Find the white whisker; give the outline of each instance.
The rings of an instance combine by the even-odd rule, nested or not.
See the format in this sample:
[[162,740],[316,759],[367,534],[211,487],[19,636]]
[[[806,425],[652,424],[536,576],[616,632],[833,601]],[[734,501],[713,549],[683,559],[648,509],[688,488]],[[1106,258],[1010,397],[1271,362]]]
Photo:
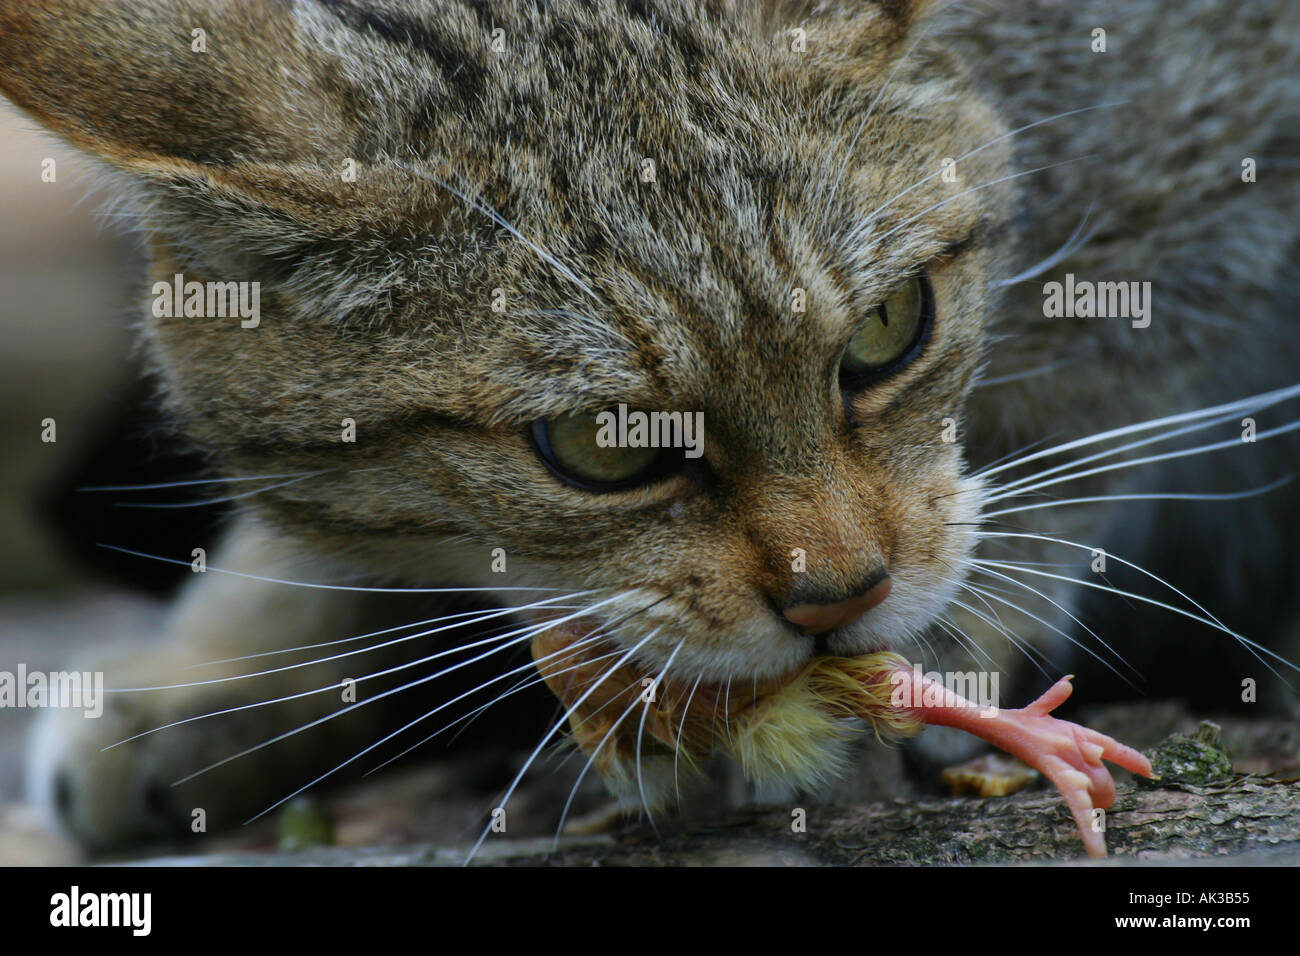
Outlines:
[[1138,493],[1095,496],[1056,500],[1014,507],[983,513],[982,518],[989,518],[1029,511],[1058,507],[1104,502],[1148,500],[1227,501],[1257,497],[1284,486],[1294,480],[1293,476],[1287,476],[1266,485],[1240,492],[1218,493]]
[[[987,596],[1038,622],[1094,658],[1134,690],[1139,689],[1113,665],[1084,644],[1061,629],[1009,599],[987,592]],[[1124,658],[1103,642],[1103,646],[1114,655],[1120,662],[1133,669]],[[965,584],[965,588],[972,593],[978,594],[985,593],[974,584]]]
[[[1219,442],[1134,459],[1067,474],[1020,488],[1019,493],[1035,492],[1061,483],[1095,475],[1165,461],[1232,448],[1240,448],[1243,444],[1241,438],[1237,437]],[[1300,420],[1256,433],[1256,441],[1262,441],[1300,429]],[[1005,496],[994,495],[988,500],[996,501]]]
[[978,477],[986,478],[1004,471],[1020,467],[1030,462],[1115,438],[1185,422],[1248,411],[1259,411],[1300,395],[1300,385],[1294,385],[1219,405],[1137,423],[1112,429],[1044,449],[999,465],[975,472]]
[[[1211,627],[1233,637],[1249,649],[1263,653],[1300,673],[1300,667],[1272,651],[1222,625],[1213,616],[1203,617],[1161,601],[1110,586],[1001,562],[975,561],[971,563],[1052,578],[1103,591],[1159,607]],[[1130,566],[1169,587],[1200,610],[1205,609],[1163,580],[1139,567],[1130,563]],[[1256,659],[1280,680],[1284,678],[1255,652]],[[1108,559],[1121,560],[1112,555],[1108,555]]]
[[[575,615],[543,622],[513,631],[502,637],[495,637],[459,647],[362,677],[358,681],[384,676],[474,647],[495,643],[496,647],[430,675],[411,681],[335,711],[209,765],[175,782],[171,786],[176,786],[227,763],[368,705],[409,689],[432,681],[513,646],[527,641],[541,631],[587,614],[595,608],[617,599],[617,595]],[[206,716],[212,716],[288,700],[325,690],[337,690],[337,683],[320,689],[287,696],[278,700],[238,706]],[[188,718],[166,726],[173,726],[200,718]],[[161,727],[147,733],[167,728]]]
[[[645,724],[650,708],[650,701],[644,701],[644,705],[636,736],[636,752],[635,763],[638,788],[644,810],[652,828],[657,831],[653,817],[653,813],[646,796],[641,766],[642,742]],[[685,643],[687,639],[683,638],[674,648],[660,673],[654,679],[651,685],[652,690],[657,690],[660,682],[667,674],[677,654]],[[643,699],[643,695],[638,695]]]
[[[931,212],[972,193],[984,190],[1003,183],[1041,172],[1090,159],[1096,158],[1095,153],[1061,161],[1006,175],[979,185],[971,187],[930,205],[898,223],[881,235],[871,237],[872,243],[878,247],[883,245],[890,237]],[[854,240],[861,240],[866,227],[872,220],[855,229]]]
[[[504,808],[528,770],[549,740],[567,723],[569,719],[595,690],[622,665],[632,658],[637,651],[659,633],[660,628],[655,628],[622,656],[622,658],[591,685],[565,712],[546,734],[529,756],[507,789],[499,805]],[[491,831],[491,823],[482,832],[466,857],[465,864],[468,864]]]
[[954,598],[951,603],[963,609],[988,624],[1001,634],[1016,648],[1022,652],[1031,663],[1046,677],[1050,677],[1049,673],[1043,666],[1040,660],[1052,665],[1054,669],[1059,669],[1056,663],[1046,656],[1046,654],[1016,634],[1012,632],[1004,625],[991,619],[978,610],[965,603]]
[[[516,614],[542,607],[554,610],[578,610],[582,605],[551,604],[552,601],[569,600],[596,593],[595,591],[580,591],[572,594],[502,609],[482,609],[460,612],[420,621],[403,624],[351,637],[316,643],[203,662],[187,666],[187,669],[242,662],[255,659],[344,644],[397,631],[460,619],[460,626],[472,626],[484,620],[512,612]],[[304,662],[303,667],[318,662]],[[387,645],[376,645],[368,650]]]
[[326,470],[296,477],[250,491],[194,501],[180,502],[132,502],[122,501],[114,503],[114,507],[137,509],[160,510],[198,508],[250,498],[277,489],[297,484],[320,475],[327,474]]
[[[536,591],[558,591],[562,588],[546,587],[514,586],[459,588],[405,588],[353,586],[294,581],[219,568],[207,564],[206,573],[224,574],[246,579],[303,588],[350,592],[371,593],[428,594],[456,594]],[[133,556],[175,565],[190,567],[191,561],[164,557],[104,543],[97,543],[97,547]]]
[[[592,636],[537,659],[528,662],[487,680],[430,710],[419,718],[420,722],[499,681],[514,675],[534,671],[557,655],[578,656],[587,648],[597,644],[604,639],[604,634],[594,633]],[[502,699],[524,688],[544,683],[546,679],[539,677],[530,681],[523,682],[467,715],[446,724],[397,754],[365,772],[364,776],[370,776],[429,742],[457,723],[477,715]],[[549,676],[557,676],[617,655],[617,651],[555,671],[551,671]],[[414,722],[407,725],[403,730],[413,726]]]
[[991,665],[992,669],[1007,672],[1008,668],[998,660],[992,657],[972,638],[961,630],[955,622],[943,615],[938,615],[935,621],[962,649],[971,654],[973,659],[977,659],[982,656],[987,663]]
[[674,790],[679,804],[681,799],[679,773],[681,747],[680,743],[684,731],[684,727],[695,694],[703,678],[703,671],[697,677],[686,700],[679,725],[674,748]]
[[[135,693],[186,688],[247,680],[352,657],[446,631],[477,624],[516,613],[514,607],[487,612],[480,612],[480,616],[469,622],[461,621],[382,642],[366,647],[316,659],[248,673],[168,685],[106,689],[106,693]],[[478,644],[468,644],[441,653],[453,653],[458,650],[472,648]],[[531,605],[535,607],[545,605],[544,601]],[[568,600],[572,596],[566,596],[555,600]],[[328,645],[341,642],[324,642]],[[389,628],[390,632],[401,628]],[[348,637],[344,642],[356,639]],[[374,632],[380,635],[386,631]]]
[[1079,224],[1071,235],[1059,249],[1035,265],[1007,279],[993,281],[989,284],[996,289],[1028,280],[1042,274],[1064,261],[1085,245],[1096,231],[1084,235],[1084,231],[1093,208],[1090,204]]

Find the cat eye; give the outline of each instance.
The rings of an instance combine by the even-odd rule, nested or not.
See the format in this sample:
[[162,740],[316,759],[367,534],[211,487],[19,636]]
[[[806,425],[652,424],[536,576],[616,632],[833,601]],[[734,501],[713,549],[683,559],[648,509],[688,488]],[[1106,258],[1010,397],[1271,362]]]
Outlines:
[[674,454],[672,448],[605,446],[597,439],[602,429],[595,413],[578,413],[533,422],[530,429],[531,439],[540,458],[556,475],[569,484],[591,491],[609,491],[622,490],[648,483],[667,474],[680,460],[680,454]]
[[841,360],[840,371],[841,386],[847,390],[856,389],[886,376],[907,364],[920,350],[928,336],[932,318],[932,295],[927,279],[923,274],[908,279],[880,304],[856,331],[847,346]]

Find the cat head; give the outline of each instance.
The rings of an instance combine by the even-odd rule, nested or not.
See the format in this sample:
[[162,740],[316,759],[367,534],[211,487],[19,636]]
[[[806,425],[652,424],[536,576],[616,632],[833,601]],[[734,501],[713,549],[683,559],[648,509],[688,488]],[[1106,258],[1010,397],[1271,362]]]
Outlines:
[[[48,127],[116,169],[152,251],[143,329],[171,408],[226,473],[308,476],[247,500],[260,515],[319,550],[401,578],[591,590],[613,638],[651,668],[668,661],[709,681],[785,674],[811,656],[818,642],[784,616],[791,604],[834,605],[889,575],[893,590],[883,604],[821,637],[822,648],[847,654],[894,646],[925,628],[953,596],[979,504],[976,482],[963,476],[962,407],[981,360],[992,270],[1010,203],[1003,127],[965,83],[924,3],[635,0],[524,2],[101,0],[0,1],[0,90]],[[622,406],[631,412],[677,412],[702,425],[702,446],[664,449],[592,447],[598,413]],[[491,573],[495,548],[504,549],[505,574]]]

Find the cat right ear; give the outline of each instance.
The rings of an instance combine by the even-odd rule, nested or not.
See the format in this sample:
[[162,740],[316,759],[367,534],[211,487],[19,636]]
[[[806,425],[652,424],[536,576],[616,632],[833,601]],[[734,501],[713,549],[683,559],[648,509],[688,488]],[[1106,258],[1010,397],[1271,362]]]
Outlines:
[[0,0],[0,92],[72,145],[151,184],[165,184],[166,207],[156,204],[148,229],[189,237],[195,228],[221,233],[229,239],[221,247],[253,255],[284,249],[284,234],[277,225],[287,221],[293,236],[325,238],[393,227],[420,217],[427,226],[438,223],[452,203],[447,191],[435,182],[415,180],[397,163],[369,166],[349,152],[375,133],[374,113],[356,76],[386,68],[375,52],[357,52],[355,38],[324,4],[265,0]]
[[312,21],[295,14],[295,4],[283,0],[0,0],[0,92],[70,143],[121,168],[144,174],[193,175],[200,168],[262,160],[287,162],[321,160],[339,155],[352,137],[340,84],[316,38],[304,36]]
[[906,49],[908,38],[914,36],[919,24],[938,5],[937,0],[753,0],[744,0],[735,6],[742,16],[755,16],[763,32],[769,35],[783,33],[795,28],[819,25],[828,31],[823,41],[834,48],[851,51],[855,55],[881,53],[886,57],[897,56]]

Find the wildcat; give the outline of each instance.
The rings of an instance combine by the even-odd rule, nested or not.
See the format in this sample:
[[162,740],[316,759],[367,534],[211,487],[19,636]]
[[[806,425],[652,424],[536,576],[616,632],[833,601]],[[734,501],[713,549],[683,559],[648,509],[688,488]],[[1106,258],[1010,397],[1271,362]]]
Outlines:
[[[1286,651],[1294,630],[1296,489],[1273,487],[1295,459],[1293,327],[1299,187],[1293,174],[1300,8],[1286,3],[942,3],[919,0],[555,0],[551,2],[6,0],[0,4],[0,90],[38,121],[106,164],[148,242],[151,263],[140,329],[167,410],[228,479],[270,478],[240,502],[240,513],[175,606],[167,652],[117,667],[118,687],[190,686],[120,695],[97,724],[51,715],[34,741],[34,787],[83,841],[102,846],[185,827],[192,805],[234,818],[309,780],[304,748],[257,748],[192,781],[176,802],[160,786],[341,708],[316,692],[368,670],[354,658],[325,662],[326,676],[244,662],[256,680],[194,682],[191,665],[386,633],[358,591],[280,583],[482,589],[522,610],[515,630],[482,649],[518,648],[535,613],[578,615],[650,674],[713,688],[777,678],[819,654],[940,647],[958,669],[1001,667],[1021,649],[1055,678],[1070,663],[1102,692],[1111,679],[1227,707],[1253,679],[1267,707],[1294,701],[1226,630]],[[703,414],[704,455],[593,444],[592,415],[616,407]],[[259,283],[257,322],[159,307],[172,283]],[[1124,283],[1131,315],[1050,315],[1044,283]],[[395,727],[375,694],[362,719],[330,722],[329,765]],[[634,769],[655,803],[671,789],[672,754],[652,754]],[[437,682],[408,690],[425,711],[441,702]],[[397,661],[435,653],[393,644]]]

